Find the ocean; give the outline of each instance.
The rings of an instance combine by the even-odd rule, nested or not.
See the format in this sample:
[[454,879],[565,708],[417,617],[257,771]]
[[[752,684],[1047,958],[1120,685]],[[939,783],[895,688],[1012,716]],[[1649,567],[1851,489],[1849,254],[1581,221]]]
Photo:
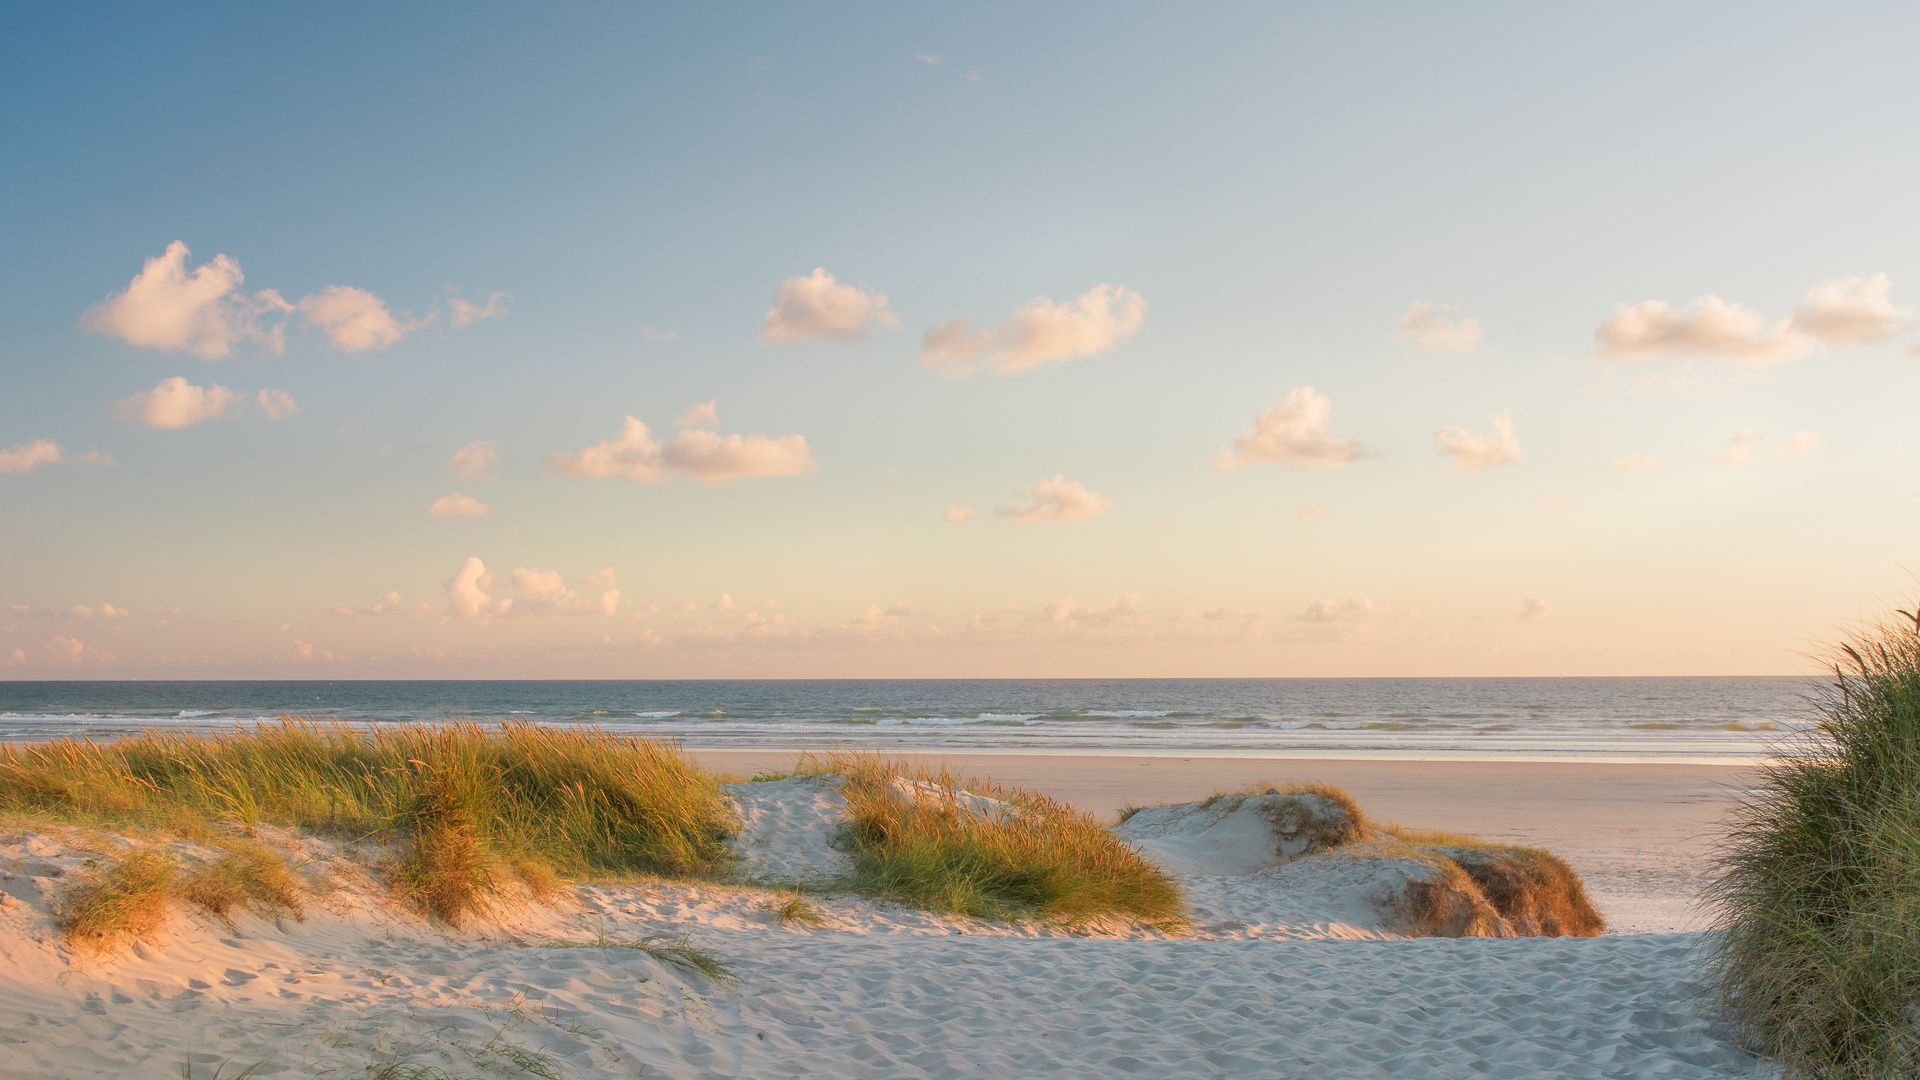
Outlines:
[[520,718],[549,725],[590,725],[621,733],[673,738],[698,747],[785,748],[1294,757],[1735,762],[1763,760],[1777,741],[1809,726],[1808,681],[1797,677],[1623,677],[1605,678],[537,681],[0,681],[0,740],[18,741],[80,735],[107,738],[143,730],[214,731],[290,716],[366,725]]

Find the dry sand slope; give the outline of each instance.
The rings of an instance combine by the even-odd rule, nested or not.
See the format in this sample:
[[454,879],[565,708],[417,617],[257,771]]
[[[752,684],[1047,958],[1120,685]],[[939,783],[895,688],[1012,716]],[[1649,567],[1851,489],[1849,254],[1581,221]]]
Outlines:
[[[72,871],[83,857],[52,838],[11,837],[0,848],[1,887],[18,899],[0,910],[0,1077],[180,1077],[187,1061],[199,1078],[265,1061],[257,1077],[368,1077],[481,1077],[779,1076],[1718,1077],[1774,1075],[1726,1041],[1689,1000],[1696,934],[1581,939],[1382,939],[1361,912],[1290,912],[1285,904],[1188,939],[1068,936],[1033,927],[992,927],[854,900],[821,902],[825,926],[782,925],[760,906],[770,895],[754,889],[668,885],[581,888],[577,907],[526,912],[490,934],[445,933],[393,908],[369,881],[341,868],[338,888],[310,908],[305,922],[241,917],[237,929],[182,911],[165,937],[107,961],[77,961],[53,938],[46,908],[53,870]],[[832,874],[839,856],[824,847],[836,799],[816,785],[799,782],[743,790],[749,870],[784,878]],[[732,967],[735,980],[712,979],[617,944],[651,934],[684,934]],[[1208,904],[1233,904],[1233,890],[1216,890]]]

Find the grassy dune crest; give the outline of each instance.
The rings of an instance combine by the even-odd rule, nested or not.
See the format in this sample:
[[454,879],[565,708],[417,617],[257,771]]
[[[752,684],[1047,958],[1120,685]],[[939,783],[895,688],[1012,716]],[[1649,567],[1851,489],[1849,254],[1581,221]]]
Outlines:
[[[1047,796],[872,755],[849,755],[814,762],[808,769],[841,774],[849,817],[841,838],[854,858],[855,887],[928,909],[990,919],[1034,917],[1068,926],[1083,926],[1107,920],[1139,921],[1172,933],[1187,924],[1184,902],[1173,880],[1086,814]],[[986,797],[999,806],[970,801],[956,791]]]
[[495,727],[461,724],[362,731],[289,719],[223,735],[152,734],[106,743],[74,739],[0,750],[0,812],[92,825],[153,827],[196,835],[212,825],[282,824],[397,842],[403,854],[392,878],[421,908],[455,925],[485,909],[516,876],[538,897],[553,893],[561,876],[613,876],[632,872],[677,875],[716,873],[730,857],[725,841],[733,822],[728,802],[715,780],[686,761],[672,744],[614,736],[595,730],[553,730],[518,722]]
[[1717,949],[1713,958],[1719,998],[1755,1050],[1785,1060],[1791,1074],[1825,1078],[1920,1077],[1920,620],[1902,611],[1900,619],[1869,627],[1841,646],[1833,683],[1814,700],[1820,721],[1816,734],[1788,747],[1738,814],[1708,898],[1719,905]]

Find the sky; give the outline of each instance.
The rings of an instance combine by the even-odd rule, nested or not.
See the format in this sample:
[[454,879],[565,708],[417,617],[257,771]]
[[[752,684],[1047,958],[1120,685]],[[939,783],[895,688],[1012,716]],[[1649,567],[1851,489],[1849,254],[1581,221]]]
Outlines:
[[1821,640],[1912,595],[1920,506],[1912,403],[1920,399],[1920,143],[1910,137],[1920,11],[1903,5],[980,4],[966,5],[323,5],[11,6],[0,21],[0,505],[0,678],[507,678],[1659,675],[1804,673]]

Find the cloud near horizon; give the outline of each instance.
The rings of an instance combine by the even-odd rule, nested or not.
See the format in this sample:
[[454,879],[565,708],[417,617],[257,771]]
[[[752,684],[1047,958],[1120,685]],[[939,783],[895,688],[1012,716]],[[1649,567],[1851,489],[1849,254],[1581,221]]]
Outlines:
[[1597,361],[1635,360],[1664,355],[1680,356],[1697,355],[1762,367],[1795,359],[1820,346],[1839,347],[1881,343],[1916,326],[1915,310],[1894,305],[1889,298],[1890,280],[1885,273],[1841,277],[1812,288],[1790,317],[1770,323],[1749,308],[1707,293],[1679,311],[1658,300],[1620,306],[1595,332]]
[[455,452],[445,467],[459,478],[471,481],[496,479],[497,443],[491,440],[480,439],[473,442]]
[[[469,557],[444,585],[448,594],[450,615],[464,619],[517,618],[540,618],[598,614],[612,616],[616,612],[620,596],[618,588],[606,588],[597,599],[581,596],[566,587],[559,572],[520,567],[505,575],[489,573],[479,557]],[[510,588],[514,595],[497,597],[493,594]]]
[[1289,617],[1292,621],[1321,624],[1357,621],[1368,619],[1379,612],[1380,607],[1366,594],[1357,594],[1344,600],[1326,598],[1310,604],[1300,613]]
[[405,335],[426,325],[433,316],[417,321],[403,321],[395,317],[383,300],[368,291],[351,286],[329,285],[319,293],[302,298],[295,306],[308,321],[321,329],[336,349],[345,352],[382,351],[400,341]]
[[1455,317],[1459,309],[1451,305],[1436,305],[1421,300],[1410,305],[1401,320],[1395,336],[1399,338],[1413,338],[1410,347],[1419,350],[1463,354],[1472,352],[1484,335],[1476,319]]
[[1490,417],[1490,434],[1482,435],[1461,426],[1448,426],[1433,435],[1440,452],[1453,458],[1452,469],[1475,473],[1516,460],[1523,452],[1521,445],[1514,435],[1510,409]]
[[684,473],[710,485],[752,477],[796,476],[818,471],[804,436],[724,435],[701,427],[680,430],[664,446],[653,437],[645,422],[627,415],[620,436],[572,453],[548,454],[547,472],[599,479],[622,478],[645,483],[669,483],[675,473]]
[[1022,493],[1025,502],[1020,505],[997,509],[996,514],[1015,523],[1088,520],[1104,513],[1114,505],[1110,500],[1089,491],[1079,481],[1067,481],[1062,474],[1057,474],[1050,480],[1044,480]]
[[190,426],[220,417],[241,396],[217,383],[203,387],[191,384],[182,376],[165,378],[151,390],[140,392],[114,402],[112,407],[115,415],[143,423],[150,427],[168,430]]
[[776,299],[756,335],[763,344],[791,343],[812,340],[845,342],[869,340],[878,328],[897,328],[899,324],[884,294],[837,282],[824,268],[817,268],[810,274],[786,279],[776,286]]
[[1331,400],[1308,385],[1291,390],[1279,404],[1257,414],[1252,431],[1234,438],[1232,450],[1222,447],[1213,458],[1212,467],[1226,472],[1248,464],[1280,463],[1295,469],[1313,468],[1336,469],[1373,454],[1359,440],[1334,438],[1330,430]]
[[1018,308],[1011,317],[988,330],[976,331],[969,316],[930,327],[924,334],[921,353],[922,365],[949,374],[967,374],[983,366],[1004,374],[1024,372],[1049,362],[1072,360],[1107,351],[1139,329],[1148,310],[1142,295],[1124,286],[1101,284],[1072,301],[1059,305],[1043,295]]

